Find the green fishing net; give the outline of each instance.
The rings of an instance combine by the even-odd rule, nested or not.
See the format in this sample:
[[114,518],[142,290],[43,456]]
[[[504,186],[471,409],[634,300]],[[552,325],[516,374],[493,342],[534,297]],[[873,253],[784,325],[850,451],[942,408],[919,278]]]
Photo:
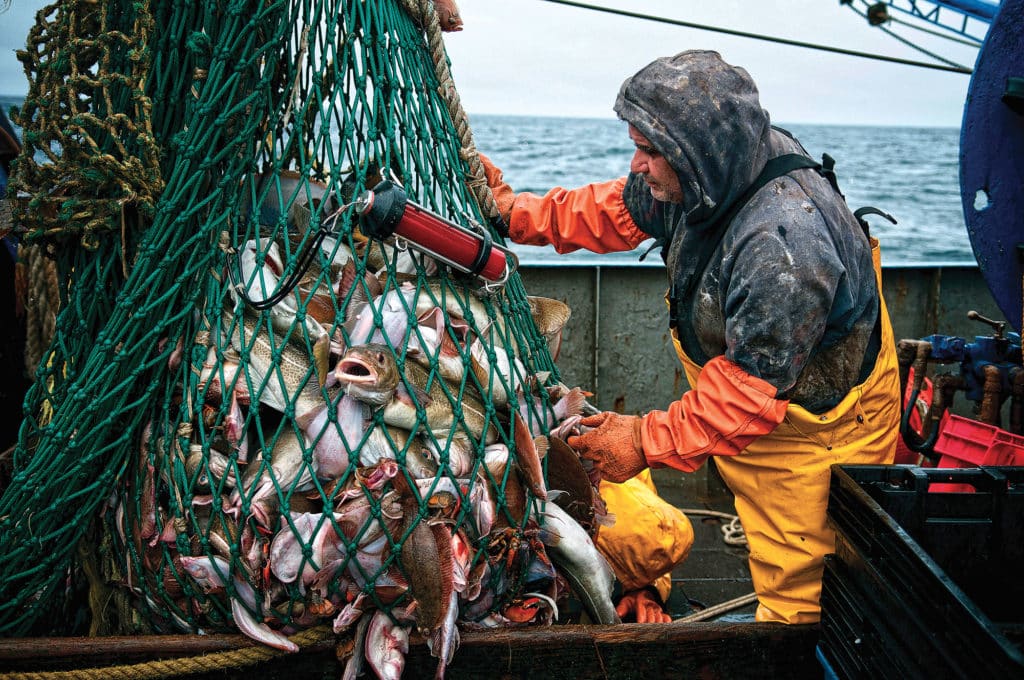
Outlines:
[[25,135],[14,187],[27,197],[18,215],[25,242],[46,248],[57,261],[62,297],[55,338],[36,372],[14,461],[14,478],[0,499],[0,634],[62,633],[75,624],[65,607],[77,589],[76,545],[102,562],[107,587],[127,597],[132,614],[118,629],[161,632],[240,629],[269,644],[288,648],[283,633],[326,622],[342,631],[370,607],[432,631],[443,616],[484,621],[530,591],[553,594],[557,578],[537,537],[540,521],[529,510],[540,490],[522,448],[538,446],[559,418],[553,407],[565,395],[537,322],[538,306],[513,272],[501,286],[464,275],[400,242],[364,237],[353,200],[385,178],[401,185],[414,202],[479,234],[494,211],[450,80],[431,2],[351,1],[92,2],[67,0],[43,9],[21,56],[32,87],[16,118]]

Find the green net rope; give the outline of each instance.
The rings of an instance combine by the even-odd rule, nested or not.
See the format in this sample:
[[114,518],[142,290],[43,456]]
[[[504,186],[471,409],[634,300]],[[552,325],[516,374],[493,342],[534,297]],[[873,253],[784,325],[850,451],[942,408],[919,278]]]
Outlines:
[[[22,635],[59,629],[47,615],[69,594],[74,548],[95,518],[102,517],[113,545],[116,581],[138,610],[137,630],[178,631],[240,628],[269,644],[283,644],[281,631],[309,627],[372,607],[431,631],[455,610],[469,620],[482,620],[538,587],[553,594],[556,578],[538,536],[541,520],[534,508],[540,436],[556,424],[557,373],[536,322],[540,301],[528,297],[516,274],[498,289],[453,273],[426,255],[364,238],[350,201],[385,176],[399,181],[414,201],[444,217],[477,230],[494,209],[452,87],[430,2],[296,0],[198,3],[63,2],[44,9],[22,56],[33,87],[16,119],[27,132],[15,186],[32,197],[19,218],[29,242],[47,245],[57,261],[62,297],[55,338],[37,371],[15,457],[15,477],[0,499],[0,634]],[[293,274],[299,283],[267,310],[249,304],[272,296]]]

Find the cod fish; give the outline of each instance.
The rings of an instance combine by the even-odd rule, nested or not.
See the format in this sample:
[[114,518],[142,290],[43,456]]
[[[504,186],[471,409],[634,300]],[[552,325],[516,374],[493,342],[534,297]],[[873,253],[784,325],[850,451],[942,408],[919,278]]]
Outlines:
[[599,553],[587,532],[560,507],[554,503],[546,503],[544,509],[544,520],[541,532],[541,540],[547,548],[547,554],[559,568],[560,572],[567,580],[589,615],[597,624],[608,625],[621,623],[611,599],[615,576],[605,558]]
[[312,465],[306,462],[305,451],[311,447],[290,428],[286,428],[277,436],[268,460],[250,469],[256,479],[246,479],[244,490],[235,489],[232,493],[231,500],[233,507],[242,507],[242,494],[252,494],[249,500],[250,509],[257,522],[269,529],[278,516],[280,500],[278,488],[286,495],[291,491],[300,491],[310,488],[313,477]]
[[286,411],[289,403],[293,403],[295,421],[304,429],[328,405],[322,390],[328,372],[329,338],[324,336],[314,344],[312,356],[293,342],[287,342],[272,334],[251,313],[243,313],[239,324],[234,323],[238,318],[226,311],[222,317],[222,329],[229,337],[231,345],[245,364],[252,389],[258,392],[260,402],[282,413]]
[[536,296],[528,296],[527,298],[531,313],[538,331],[547,340],[552,361],[557,361],[562,341],[562,332],[564,327],[571,315],[571,308],[565,303],[555,299]]
[[[418,407],[424,409],[428,429],[437,437],[448,436],[460,421],[454,414],[452,401],[442,386],[440,378],[432,377],[429,371],[412,361],[405,361],[404,382],[391,349],[385,345],[370,343],[350,348],[336,366],[334,375],[337,381],[345,386],[346,393],[373,406],[383,407],[383,419],[386,424],[414,431],[419,421],[417,414]],[[497,429],[490,426],[479,399],[466,392],[459,396],[453,387],[452,398],[459,399],[458,404],[467,432],[476,439],[483,438],[486,444],[497,441]]]

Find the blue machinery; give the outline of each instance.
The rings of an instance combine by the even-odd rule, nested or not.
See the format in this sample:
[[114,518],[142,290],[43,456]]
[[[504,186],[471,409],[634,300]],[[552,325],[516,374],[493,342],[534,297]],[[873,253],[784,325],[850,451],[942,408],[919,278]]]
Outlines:
[[[1024,0],[1007,0],[1000,5],[974,0],[939,2],[931,13],[921,13],[915,2],[885,4],[913,6],[904,10],[939,24],[943,7],[969,18],[992,21],[977,58],[965,105],[960,144],[960,184],[964,217],[975,258],[994,299],[1011,327],[1021,330],[1024,248]],[[898,346],[902,382],[905,388],[911,366],[915,378],[900,430],[909,448],[933,459],[940,419],[951,405],[955,391],[962,389],[974,404],[977,420],[1001,428],[1003,405],[1010,399],[1008,426],[1011,433],[1024,435],[1024,372],[1022,368],[1020,333],[1007,330],[1007,323],[990,320],[973,311],[967,316],[992,326],[993,336],[976,336],[973,343],[951,336],[934,335],[918,340],[902,340]],[[908,417],[921,389],[928,362],[959,365],[959,374],[936,375],[933,394],[919,433],[908,426]]]
[[917,2],[917,0],[889,0],[873,4],[874,12],[869,12],[869,20],[873,17],[889,16],[887,10],[893,10],[899,13],[930,24],[943,30],[969,39],[980,45],[985,40],[985,32],[989,25],[995,18],[999,10],[999,3],[983,0],[952,0],[928,2]]

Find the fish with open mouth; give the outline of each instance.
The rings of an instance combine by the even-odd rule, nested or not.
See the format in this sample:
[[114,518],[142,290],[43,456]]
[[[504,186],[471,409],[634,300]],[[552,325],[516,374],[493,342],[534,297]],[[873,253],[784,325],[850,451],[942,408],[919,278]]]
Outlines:
[[453,386],[446,390],[442,385],[442,380],[415,362],[405,361],[403,374],[391,349],[385,345],[369,343],[349,348],[337,365],[334,374],[336,381],[344,386],[347,394],[383,410],[383,420],[387,424],[413,431],[420,422],[418,411],[424,411],[427,429],[437,438],[444,438],[463,428],[473,438],[489,444],[497,440],[497,429],[485,414],[485,409],[478,397],[467,391],[460,393]]

